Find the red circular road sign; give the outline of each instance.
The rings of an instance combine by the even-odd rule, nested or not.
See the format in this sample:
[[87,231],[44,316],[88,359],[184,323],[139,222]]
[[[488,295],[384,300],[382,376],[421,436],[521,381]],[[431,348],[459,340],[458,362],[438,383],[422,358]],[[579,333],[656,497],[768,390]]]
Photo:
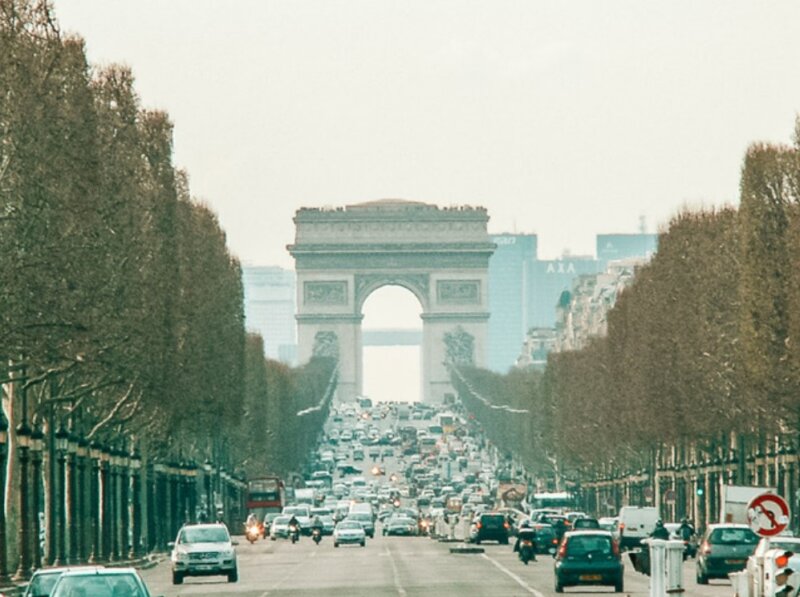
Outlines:
[[753,531],[762,536],[775,536],[785,530],[789,523],[790,519],[789,507],[786,501],[780,496],[773,494],[765,493],[754,498],[749,502],[747,513],[749,524]]

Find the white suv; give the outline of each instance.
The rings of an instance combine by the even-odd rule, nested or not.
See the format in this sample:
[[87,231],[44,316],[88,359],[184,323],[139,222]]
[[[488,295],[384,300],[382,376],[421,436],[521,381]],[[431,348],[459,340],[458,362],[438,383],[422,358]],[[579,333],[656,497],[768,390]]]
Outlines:
[[179,532],[175,542],[169,545],[173,548],[171,555],[173,584],[182,584],[185,576],[198,576],[221,575],[227,576],[228,582],[236,582],[238,578],[237,556],[227,528],[223,523],[199,524],[184,525]]

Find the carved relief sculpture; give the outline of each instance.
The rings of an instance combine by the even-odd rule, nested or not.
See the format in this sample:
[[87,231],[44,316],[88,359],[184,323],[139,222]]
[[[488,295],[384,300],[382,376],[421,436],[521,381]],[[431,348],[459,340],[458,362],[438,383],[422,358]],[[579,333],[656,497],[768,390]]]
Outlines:
[[437,283],[437,301],[441,304],[480,304],[480,280],[439,280]]
[[347,304],[347,281],[308,281],[304,283],[304,304],[343,305]]

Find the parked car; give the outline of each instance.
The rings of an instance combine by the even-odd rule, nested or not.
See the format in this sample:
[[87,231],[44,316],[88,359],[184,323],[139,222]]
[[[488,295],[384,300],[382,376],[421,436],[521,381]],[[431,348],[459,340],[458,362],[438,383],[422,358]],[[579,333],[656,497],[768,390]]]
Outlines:
[[510,525],[506,518],[503,514],[494,512],[492,513],[482,513],[475,517],[470,530],[470,540],[477,544],[487,540],[493,541],[497,541],[502,544],[507,544],[509,540],[509,535]]
[[746,525],[725,523],[709,525],[701,541],[696,560],[696,580],[698,584],[708,584],[708,580],[712,578],[727,578],[729,573],[744,570],[749,557],[755,550],[760,538]]
[[346,519],[337,524],[333,534],[334,547],[338,548],[340,544],[358,544],[364,547],[366,539],[366,534],[363,527],[359,522],[350,519]]
[[238,582],[238,569],[236,552],[227,527],[219,522],[212,524],[192,524],[184,525],[180,530],[175,542],[170,544],[172,551],[171,555],[173,584],[182,584],[185,576],[207,576],[220,575],[227,576],[228,582]]
[[51,597],[69,597],[79,594],[90,596],[101,596],[116,597],[117,595],[127,597],[152,597],[146,585],[135,569],[130,567],[120,568],[87,567],[83,569],[74,569],[61,574],[52,589]]
[[623,583],[624,569],[618,544],[610,532],[599,530],[578,530],[565,533],[555,558],[554,570],[555,578],[555,592],[562,593],[565,587],[581,585],[611,585],[618,593],[623,591]]

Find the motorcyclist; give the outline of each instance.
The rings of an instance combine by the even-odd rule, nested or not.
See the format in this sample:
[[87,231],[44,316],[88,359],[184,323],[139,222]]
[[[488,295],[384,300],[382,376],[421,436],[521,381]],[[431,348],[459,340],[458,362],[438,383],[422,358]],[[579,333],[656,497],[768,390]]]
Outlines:
[[293,533],[292,528],[296,529],[298,539],[300,535],[300,525],[294,513],[290,518],[288,526],[290,535]]
[[690,541],[695,532],[695,530],[687,518],[684,518],[678,530],[678,533],[682,540],[686,541]]
[[324,526],[322,521],[319,515],[315,515],[315,516],[311,524],[311,529],[313,533],[314,530],[318,530],[321,535],[324,527]]
[[247,528],[258,525],[259,521],[255,514],[251,512],[252,513],[249,513],[245,524]]
[[521,523],[513,550],[513,552],[519,552],[522,540],[530,540],[533,546],[532,553],[532,560],[535,560],[536,534],[530,520],[526,519]]
[[664,525],[663,521],[660,519],[657,521],[654,529],[650,535],[651,538],[656,539],[664,540],[668,540],[670,535],[668,529]]

